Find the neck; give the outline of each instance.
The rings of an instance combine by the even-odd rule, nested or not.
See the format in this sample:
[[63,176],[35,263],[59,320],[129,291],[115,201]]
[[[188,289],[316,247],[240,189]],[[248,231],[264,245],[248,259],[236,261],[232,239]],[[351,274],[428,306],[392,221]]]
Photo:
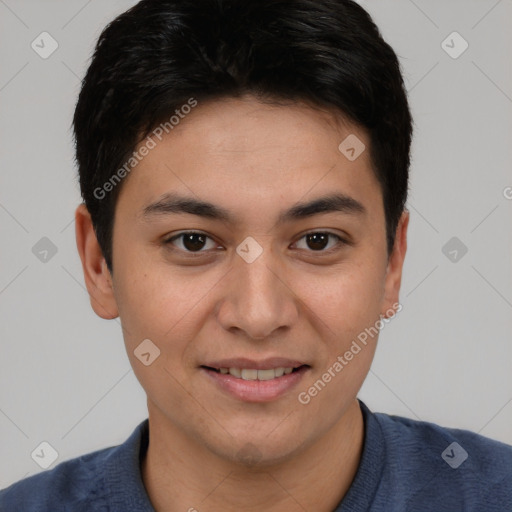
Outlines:
[[157,512],[220,510],[231,512],[242,510],[249,512],[257,511],[282,512],[313,510],[321,512],[331,512],[341,501],[351,485],[360,461],[364,436],[364,422],[358,401],[354,400],[337,423],[319,439],[295,456],[277,464],[262,466],[241,465],[235,462],[220,458],[181,430],[172,425],[154,408],[148,403],[150,442],[141,466],[142,479],[153,506]]

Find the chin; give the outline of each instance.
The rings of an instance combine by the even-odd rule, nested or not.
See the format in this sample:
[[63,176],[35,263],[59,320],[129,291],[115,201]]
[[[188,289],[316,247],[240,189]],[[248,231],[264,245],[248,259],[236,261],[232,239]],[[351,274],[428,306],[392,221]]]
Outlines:
[[284,462],[294,457],[304,444],[299,442],[297,438],[289,433],[283,438],[276,435],[275,438],[267,434],[255,435],[248,435],[247,430],[243,436],[228,439],[226,445],[222,447],[209,447],[218,456],[247,468],[258,469],[268,468]]

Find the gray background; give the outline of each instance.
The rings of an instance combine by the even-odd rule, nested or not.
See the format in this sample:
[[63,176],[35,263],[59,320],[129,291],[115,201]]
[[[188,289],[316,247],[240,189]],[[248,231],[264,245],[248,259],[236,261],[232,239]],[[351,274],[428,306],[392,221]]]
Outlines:
[[[511,0],[414,0],[371,0],[363,2],[401,59],[416,125],[411,179],[409,248],[405,265],[401,299],[404,309],[382,332],[374,364],[359,396],[374,410],[467,429],[512,444],[512,266],[512,187],[512,79]],[[0,487],[42,470],[30,455],[45,440],[59,453],[55,464],[90,451],[122,442],[146,416],[145,396],[129,366],[118,321],[105,321],[95,316],[89,304],[75,243],[73,216],[79,197],[70,127],[73,109],[92,48],[106,22],[136,2],[116,0],[0,0],[1,65],[0,70],[0,216],[2,248],[0,255]],[[45,60],[30,47],[44,30],[50,33],[60,46]],[[455,30],[470,44],[459,58],[450,57],[440,44]],[[448,38],[452,54],[462,48],[460,39]],[[45,236],[58,250],[44,254]],[[453,247],[443,248],[452,237],[458,237]],[[462,256],[462,243],[469,251]]]

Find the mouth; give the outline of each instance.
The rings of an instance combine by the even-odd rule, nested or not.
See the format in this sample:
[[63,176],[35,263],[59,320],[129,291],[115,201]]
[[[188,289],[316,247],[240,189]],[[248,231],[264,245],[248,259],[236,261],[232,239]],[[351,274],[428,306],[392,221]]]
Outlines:
[[245,359],[234,359],[208,363],[199,367],[210,383],[218,389],[232,398],[246,402],[267,402],[275,400],[285,395],[297,386],[307,372],[311,369],[310,365],[288,359],[276,358],[263,361],[253,361]]
[[266,381],[282,377],[301,370],[303,368],[309,367],[309,365],[302,365],[295,367],[280,367],[264,369],[249,368],[227,367],[216,368],[203,365],[201,367],[214,372],[224,375],[230,375],[238,379],[242,379],[248,381],[252,381],[256,380],[261,381]]

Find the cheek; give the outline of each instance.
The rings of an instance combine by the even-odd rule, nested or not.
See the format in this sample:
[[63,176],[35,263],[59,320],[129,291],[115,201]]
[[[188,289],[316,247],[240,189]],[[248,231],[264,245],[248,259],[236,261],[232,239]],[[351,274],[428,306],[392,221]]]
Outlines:
[[324,323],[324,327],[327,332],[337,337],[337,342],[341,347],[346,343],[347,339],[357,335],[369,325],[374,323],[379,317],[381,303],[383,296],[384,271],[377,266],[361,263],[348,263],[326,274],[311,276],[307,279],[297,280],[297,293],[312,312]]
[[120,269],[115,284],[117,301],[124,332],[125,343],[128,351],[133,351],[142,340],[149,338],[160,348],[162,356],[159,361],[160,365],[163,359],[169,359],[165,366],[179,372],[190,341],[196,338],[212,308],[210,291],[221,281],[225,271],[221,269],[193,273],[188,269],[172,269],[169,265],[148,261],[147,265],[140,259],[131,263],[127,259],[124,269]]
[[328,278],[317,280],[317,284],[310,288],[309,305],[323,322],[325,354],[319,358],[318,364],[307,385],[300,390],[303,394],[299,403],[303,405],[307,414],[304,419],[306,429],[315,427],[315,418],[322,417],[325,425],[331,425],[338,420],[342,412],[340,408],[348,403],[348,399],[356,396],[366,377],[374,357],[379,331],[374,328],[379,317],[381,301],[383,297],[381,284],[383,277],[382,269],[365,265],[353,266]]
[[127,259],[123,264],[124,268],[119,266],[114,281],[114,286],[119,313],[123,328],[125,341],[128,351],[132,350],[143,340],[149,338],[161,347],[165,334],[172,330],[175,325],[183,314],[182,310],[187,307],[187,300],[184,296],[185,290],[178,286],[173,285],[172,280],[160,272],[155,271],[155,266],[145,265],[140,261],[131,262]]
[[138,273],[132,272],[118,275],[119,280],[117,288],[119,312],[122,324],[126,351],[135,374],[137,378],[149,397],[163,407],[183,407],[181,387],[177,383],[187,381],[183,365],[183,357],[188,341],[194,334],[188,331],[192,323],[194,301],[193,290],[181,286],[168,276],[157,271],[153,267],[153,272],[147,271]]

